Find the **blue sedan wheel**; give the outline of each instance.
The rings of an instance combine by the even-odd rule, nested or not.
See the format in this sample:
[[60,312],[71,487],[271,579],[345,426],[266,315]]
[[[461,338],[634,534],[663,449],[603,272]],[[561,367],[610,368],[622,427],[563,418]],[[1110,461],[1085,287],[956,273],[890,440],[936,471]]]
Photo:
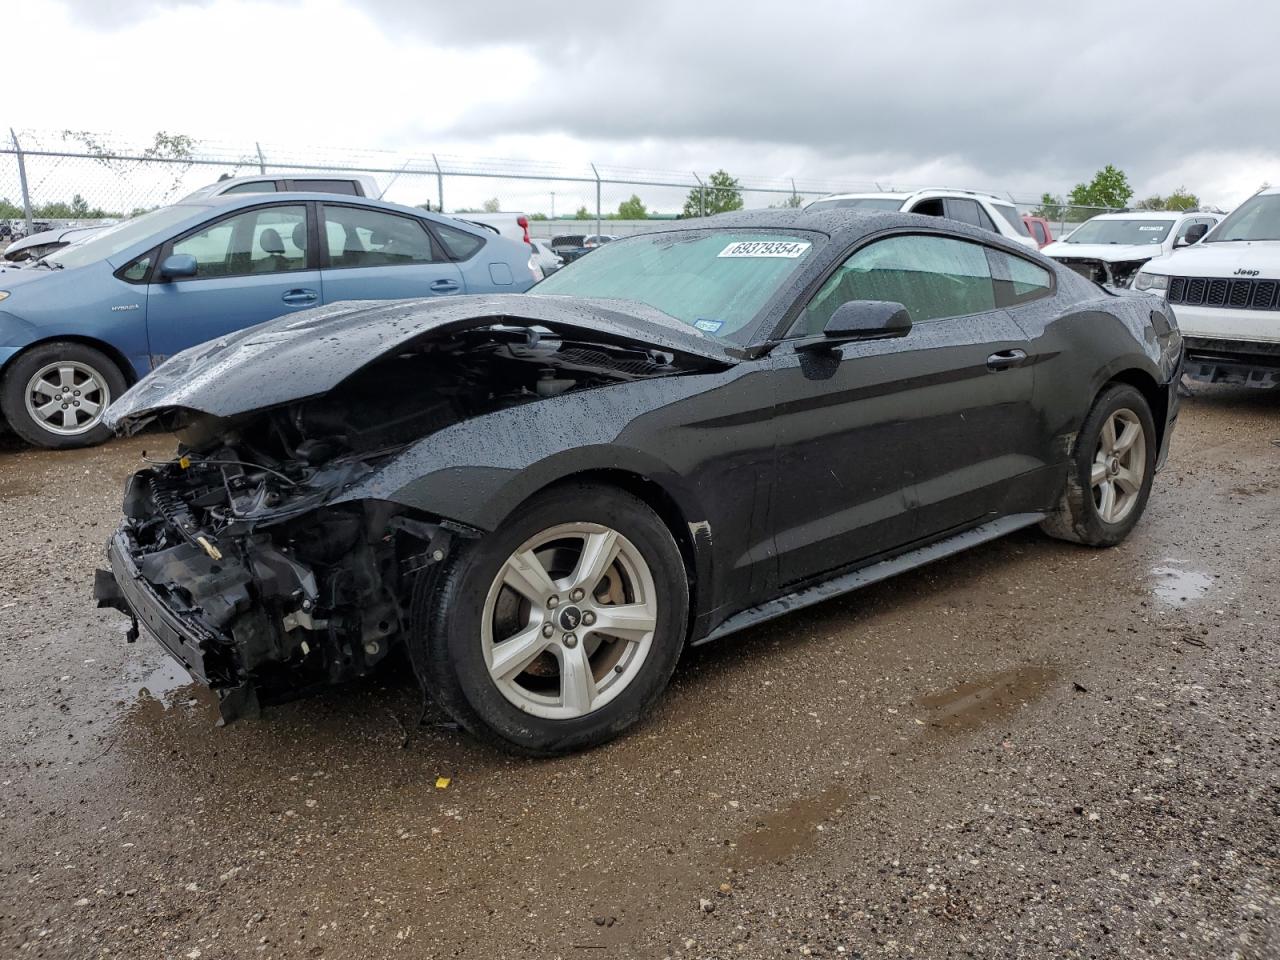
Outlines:
[[101,421],[107,407],[125,391],[127,384],[118,367],[102,352],[82,343],[65,341],[41,344],[20,355],[9,364],[0,387],[0,408],[13,431],[30,443],[49,448],[83,447],[103,442],[111,433]]

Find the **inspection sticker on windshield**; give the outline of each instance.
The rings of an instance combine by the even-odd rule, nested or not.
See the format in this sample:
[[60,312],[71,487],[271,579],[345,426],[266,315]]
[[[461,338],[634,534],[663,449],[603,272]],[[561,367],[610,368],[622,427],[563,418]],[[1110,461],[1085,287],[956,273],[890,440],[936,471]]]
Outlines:
[[798,258],[806,253],[811,246],[810,242],[778,241],[739,241],[728,245],[718,254],[718,258]]
[[1137,228],[1142,232],[1148,232],[1161,231],[1167,228],[1162,225],[1143,226],[1141,225]]
[[700,318],[694,322],[695,329],[710,333],[715,333],[719,331],[723,325],[724,321]]

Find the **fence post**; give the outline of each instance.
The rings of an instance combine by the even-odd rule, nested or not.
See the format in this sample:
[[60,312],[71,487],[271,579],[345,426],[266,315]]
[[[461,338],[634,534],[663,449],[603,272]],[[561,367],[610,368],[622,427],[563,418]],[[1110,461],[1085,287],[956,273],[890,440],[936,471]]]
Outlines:
[[437,174],[438,200],[438,212],[443,214],[443,182],[441,169],[435,154],[433,152],[432,158]]
[[592,162],[591,166],[596,182],[596,234],[600,234],[602,229],[601,224],[602,217],[601,200],[601,182],[597,170]]
[[255,142],[255,148],[256,146],[259,162],[260,174],[265,175],[265,162],[263,152],[259,142]]
[[20,183],[27,235],[30,236],[33,231],[33,217],[28,188],[28,184],[25,167],[24,155],[14,129],[12,127],[10,132],[16,154],[19,173]]
[[706,214],[705,191],[705,186],[702,180],[695,171],[691,171],[697,182],[699,187],[699,216],[704,218]]

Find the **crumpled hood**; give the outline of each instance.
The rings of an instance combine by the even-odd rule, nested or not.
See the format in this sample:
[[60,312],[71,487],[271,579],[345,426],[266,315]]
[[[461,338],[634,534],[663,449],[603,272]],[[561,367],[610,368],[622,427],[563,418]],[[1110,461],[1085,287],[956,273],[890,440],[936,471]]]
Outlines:
[[1232,279],[1280,279],[1280,241],[1233,241],[1202,243],[1179,249],[1170,255],[1150,262],[1143,269],[1147,272],[1176,276],[1217,277]]
[[1040,253],[1053,258],[1073,258],[1094,259],[1110,263],[1137,261],[1162,256],[1163,248],[1157,244],[1087,244],[1056,241],[1043,248]]
[[229,417],[326,393],[366,365],[434,334],[440,336],[497,323],[540,326],[564,335],[656,349],[731,365],[738,359],[716,340],[656,310],[635,302],[527,294],[507,294],[422,300],[345,302],[287,315],[187,349],[164,362],[114,402],[103,419],[113,430],[136,429],[164,409],[184,409],[219,417]]

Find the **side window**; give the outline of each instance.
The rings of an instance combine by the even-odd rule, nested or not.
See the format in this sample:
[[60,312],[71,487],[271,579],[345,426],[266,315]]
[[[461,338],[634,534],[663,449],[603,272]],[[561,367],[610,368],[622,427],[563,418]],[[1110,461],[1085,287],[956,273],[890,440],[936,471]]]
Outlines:
[[975,200],[964,198],[946,198],[945,202],[946,214],[948,218],[979,227],[983,227],[980,208]]
[[478,251],[485,243],[484,239],[468,232],[442,224],[438,222],[433,222],[432,227],[451,257],[457,260],[466,260]]
[[940,198],[933,198],[920,201],[909,211],[921,215],[940,217],[944,217],[944,201]]
[[1031,226],[1035,239],[1039,245],[1043,245],[1047,243],[1047,237],[1044,225],[1037,221],[1032,221]]
[[119,275],[123,279],[131,283],[138,283],[144,281],[150,269],[152,259],[151,254],[146,254],[127,266]]
[[987,250],[995,286],[997,306],[1005,307],[1027,302],[1047,295],[1053,291],[1053,278],[1048,270],[1023,258],[992,249]]
[[173,243],[172,254],[191,254],[197,261],[197,278],[223,277],[284,272],[307,267],[307,232],[305,207],[298,205],[250,209],[224,219]]
[[359,194],[353,181],[337,179],[294,179],[291,183],[291,189],[299,191],[314,192],[348,195],[354,196]]
[[378,210],[326,205],[324,209],[324,226],[331,267],[362,267],[418,264],[436,262],[444,258],[436,255],[430,236],[420,222],[411,218]]
[[883,239],[860,250],[843,263],[814,296],[789,333],[790,337],[820,334],[833,312],[844,302],[860,300],[879,300],[903,303],[914,323],[946,317],[969,315],[995,308],[995,293],[985,248],[979,244],[942,237],[907,235]]
[[221,192],[222,195],[277,192],[277,186],[275,181],[266,180],[268,181],[253,181],[234,185]]
[[[979,226],[993,233],[999,233],[999,230],[989,215],[981,204],[975,202],[979,221]],[[1021,226],[1022,232],[1025,232],[1025,226]]]

